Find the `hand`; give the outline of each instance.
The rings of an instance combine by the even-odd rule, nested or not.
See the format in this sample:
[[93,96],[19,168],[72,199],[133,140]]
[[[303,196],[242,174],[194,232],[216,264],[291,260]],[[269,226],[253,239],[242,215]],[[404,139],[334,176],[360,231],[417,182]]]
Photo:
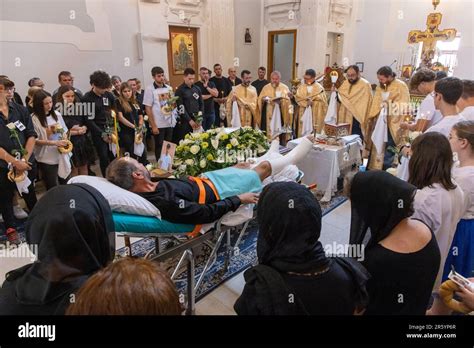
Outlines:
[[153,128],[152,126],[152,134],[157,135],[160,133],[158,127],[154,126]]
[[266,103],[270,104],[271,103],[271,99],[269,97],[265,97],[264,100]]
[[22,160],[17,160],[12,163],[12,164],[15,169],[19,172],[21,173],[25,171],[31,170],[31,166],[26,161]]
[[64,147],[68,145],[68,142],[65,140],[59,140],[54,142],[57,147]]
[[195,121],[191,120],[190,119],[189,123],[193,130],[196,130],[200,128],[200,127]]
[[237,100],[237,98],[235,94],[234,94],[232,98],[232,102],[238,101]]
[[310,99],[307,100],[307,105],[308,107],[312,107],[313,105],[313,101]]
[[274,104],[276,104],[280,105],[281,103],[281,99],[277,99],[271,102]]
[[331,93],[332,92],[336,91],[336,89],[335,85],[332,85],[331,89]]
[[[473,312],[474,310],[474,292],[468,288],[466,287],[461,287],[459,292],[458,290],[456,293],[460,298],[462,303],[472,310]],[[468,278],[470,279],[472,283],[473,278]]]
[[258,202],[259,194],[253,193],[245,193],[237,196],[240,200],[242,205],[243,204],[254,204]]
[[410,156],[412,151],[411,152],[411,147],[409,146],[405,146],[402,150],[401,152],[402,156],[407,157],[409,157]]
[[406,122],[401,122],[400,125],[400,129],[406,130],[410,129],[410,124]]
[[293,95],[290,91],[287,95],[287,97],[291,99],[292,97],[293,99]]
[[105,135],[102,137],[102,138],[104,142],[108,143],[109,145],[112,141],[111,138],[109,136]]

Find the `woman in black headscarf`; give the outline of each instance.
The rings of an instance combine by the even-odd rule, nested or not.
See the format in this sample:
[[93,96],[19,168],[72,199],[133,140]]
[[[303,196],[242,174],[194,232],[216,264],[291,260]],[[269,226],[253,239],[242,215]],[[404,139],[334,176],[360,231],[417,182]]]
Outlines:
[[235,311],[240,315],[291,315],[308,314],[312,315],[351,314],[364,307],[367,299],[365,285],[368,275],[361,265],[355,261],[343,258],[328,259],[321,244],[318,240],[320,236],[322,215],[320,206],[311,192],[297,183],[279,182],[266,186],[260,197],[257,216],[259,227],[259,234],[257,244],[258,265],[246,271],[244,275],[246,283],[242,294],[234,305]]
[[113,259],[115,244],[114,228],[110,206],[102,195],[90,186],[82,184],[73,184],[56,187],[47,192],[31,212],[26,225],[26,237],[28,245],[37,247],[37,260],[33,263],[12,271],[8,273],[0,291],[0,315],[62,315],[70,303],[72,294],[94,273],[105,266]]
[[370,229],[370,238],[367,243],[364,264],[371,276],[367,286],[370,300],[365,314],[369,315],[373,314],[388,315],[394,314],[407,315],[424,315],[427,307],[440,262],[440,252],[435,238],[432,232],[423,222],[410,218],[413,213],[413,202],[416,191],[416,187],[386,172],[380,171],[372,171],[357,173],[346,190],[350,196],[352,207],[350,244],[363,244],[366,240],[366,234]]

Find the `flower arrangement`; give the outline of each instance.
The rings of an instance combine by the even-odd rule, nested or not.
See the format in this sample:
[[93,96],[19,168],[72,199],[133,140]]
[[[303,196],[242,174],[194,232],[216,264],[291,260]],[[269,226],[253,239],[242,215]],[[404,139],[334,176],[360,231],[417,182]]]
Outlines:
[[265,135],[260,130],[256,130],[251,127],[244,127],[228,133],[222,128],[214,128],[202,133],[193,133],[186,135],[185,139],[180,141],[179,145],[176,149],[174,164],[177,168],[176,175],[179,176],[187,175],[196,176],[208,171],[226,168],[246,159],[258,157],[267,151],[269,146]]
[[193,113],[194,119],[196,123],[200,126],[202,126],[203,119],[203,115],[202,111],[200,111],[196,113]]
[[69,153],[71,152],[73,148],[73,144],[72,143],[69,139],[67,133],[65,133],[64,129],[59,123],[55,125],[54,130],[53,129],[54,134],[59,134],[62,140],[66,140],[68,144],[66,146],[62,147],[58,147],[58,151],[62,154]]
[[141,126],[135,124],[135,143],[138,144],[142,143],[147,131],[147,129],[145,125],[144,124]]
[[176,104],[179,99],[180,98],[175,96],[173,91],[172,88],[169,88],[169,98],[161,102],[162,106],[161,107],[161,111],[164,115],[168,116],[171,115],[172,111],[177,107]]

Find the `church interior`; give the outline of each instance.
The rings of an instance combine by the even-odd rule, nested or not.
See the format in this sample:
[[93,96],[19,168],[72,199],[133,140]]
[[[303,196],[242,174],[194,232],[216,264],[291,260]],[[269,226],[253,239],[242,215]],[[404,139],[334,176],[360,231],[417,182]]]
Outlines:
[[474,26],[474,2],[467,0],[0,0],[0,315],[240,315],[401,315],[466,317],[474,312]]

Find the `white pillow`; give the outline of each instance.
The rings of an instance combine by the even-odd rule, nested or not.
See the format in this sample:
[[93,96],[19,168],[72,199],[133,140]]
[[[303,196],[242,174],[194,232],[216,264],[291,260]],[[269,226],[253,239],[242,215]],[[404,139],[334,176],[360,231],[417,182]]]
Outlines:
[[123,189],[113,184],[104,178],[91,176],[81,175],[83,176],[75,176],[68,181],[68,184],[81,183],[89,185],[99,191],[103,195],[110,205],[112,211],[129,214],[147,216],[153,216],[161,219],[160,211],[151,203],[144,198],[132,192]]

